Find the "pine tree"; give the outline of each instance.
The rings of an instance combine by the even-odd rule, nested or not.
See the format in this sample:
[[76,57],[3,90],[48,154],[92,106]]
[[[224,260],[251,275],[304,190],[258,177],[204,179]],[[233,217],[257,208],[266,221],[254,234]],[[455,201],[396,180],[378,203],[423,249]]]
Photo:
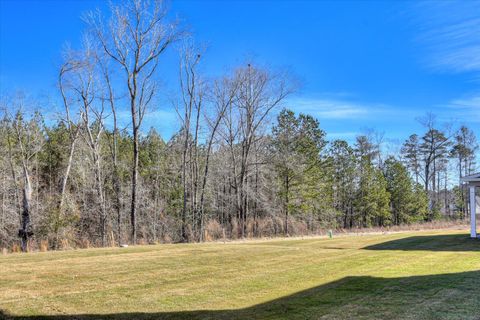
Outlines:
[[402,155],[405,160],[405,164],[415,178],[415,182],[419,184],[420,170],[421,166],[420,165],[420,146],[418,136],[417,134],[412,134],[404,143],[401,150]]
[[334,202],[333,203],[334,208],[341,214],[342,224],[344,228],[349,228],[353,227],[354,220],[353,217],[353,207],[354,195],[355,185],[356,161],[353,148],[349,146],[347,142],[343,140],[336,140],[332,142],[329,152],[329,157],[332,168],[332,176],[333,182],[332,186]]
[[390,210],[389,206],[390,200],[390,195],[387,189],[387,182],[381,170],[375,168],[370,162],[364,162],[362,165],[362,175],[360,178],[360,182],[356,197],[355,206],[359,216],[359,223],[361,227],[384,226],[391,224]]
[[425,220],[426,222],[429,218],[429,201],[428,196],[424,189],[422,185],[418,183],[413,186],[413,193],[411,211],[410,217],[412,222],[420,221]]
[[440,187],[439,178],[441,163],[448,155],[448,149],[451,143],[444,133],[434,128],[430,128],[422,138],[422,142],[420,145],[420,151],[422,156],[424,171],[424,186],[425,190],[430,197],[431,206],[431,215],[428,220],[433,219],[433,216],[439,213],[439,209],[438,196]]
[[474,132],[465,126],[461,126],[461,127],[454,136],[454,143],[450,152],[452,157],[457,160],[457,164],[459,183],[458,187],[454,195],[456,198],[456,207],[459,212],[461,217],[466,217],[467,197],[466,193],[467,191],[463,186],[461,181],[462,177],[466,176],[472,173],[475,161],[475,154],[478,149],[478,144]]
[[[288,217],[291,211],[306,212],[313,213],[318,206],[315,204],[320,198],[321,189],[318,184],[322,174],[322,161],[320,155],[326,144],[324,131],[319,128],[319,122],[310,116],[301,114],[297,117],[292,111],[285,109],[280,112],[277,120],[277,124],[272,130],[272,145],[273,151],[276,156],[275,163],[281,183],[280,194],[283,199],[284,215],[284,232],[288,235]],[[291,198],[294,192],[296,198]]]
[[412,203],[414,199],[413,184],[405,166],[399,161],[390,156],[385,163],[385,177],[387,181],[387,189],[391,196],[390,204],[392,215],[392,221],[394,225],[398,225],[412,222],[413,219],[411,215],[414,214],[414,211]]

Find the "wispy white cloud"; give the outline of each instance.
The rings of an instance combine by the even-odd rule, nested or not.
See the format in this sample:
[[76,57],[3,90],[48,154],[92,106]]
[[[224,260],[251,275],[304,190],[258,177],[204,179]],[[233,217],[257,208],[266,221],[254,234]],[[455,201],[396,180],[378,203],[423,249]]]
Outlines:
[[421,31],[418,39],[427,49],[429,53],[426,62],[429,66],[439,70],[446,70],[456,72],[463,72],[480,71],[480,2],[476,1],[430,1],[420,3],[415,6],[416,18],[420,26]]
[[480,121],[480,93],[478,94],[472,95],[452,100],[445,106],[448,108],[448,112],[459,121],[466,121],[470,122],[479,123]]
[[480,111],[480,93],[479,95],[475,95],[467,98],[456,99],[451,102],[451,105],[455,107],[465,108],[469,109],[473,111]]
[[287,101],[287,106],[294,111],[312,115],[319,119],[354,119],[365,118],[372,114],[372,112],[388,112],[390,108],[388,106],[380,104],[363,104],[344,100],[316,98],[294,98]]

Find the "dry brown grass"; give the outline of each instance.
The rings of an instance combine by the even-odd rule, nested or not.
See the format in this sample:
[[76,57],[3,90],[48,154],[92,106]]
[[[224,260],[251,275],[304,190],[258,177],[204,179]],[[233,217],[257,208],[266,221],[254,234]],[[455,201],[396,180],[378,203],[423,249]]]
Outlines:
[[[218,241],[229,242],[248,239],[269,239],[285,237],[284,232],[284,221],[278,217],[257,219],[256,224],[256,231],[253,220],[249,220],[247,226],[247,236],[243,239],[241,238],[240,225],[234,218],[232,221],[232,231],[225,229],[217,220],[210,220],[206,222],[203,236],[203,241],[208,242],[214,242]],[[336,236],[343,234],[357,234],[386,233],[408,231],[462,229],[468,228],[468,221],[449,220],[424,223],[418,223],[407,225],[383,227],[359,228],[346,229],[338,228],[333,230]],[[289,221],[289,238],[297,238],[323,236],[327,235],[328,229],[317,226],[313,228],[309,227],[305,221],[292,218]],[[92,243],[89,239],[85,238],[75,241],[66,238],[59,241],[58,250],[87,249],[101,246],[101,243]],[[31,239],[28,244],[28,251],[38,251],[42,252],[47,251],[50,247],[48,240],[39,240]],[[113,232],[110,232],[107,238],[107,246],[112,247],[117,246]],[[157,242],[164,243],[173,243],[176,241],[166,232],[163,237]],[[15,242],[10,249],[11,252],[21,252],[21,248],[19,242]],[[137,245],[155,244],[140,237],[137,241]],[[188,238],[193,241],[193,232],[189,229],[187,232]],[[129,239],[126,235],[124,239]]]
[[48,240],[41,240],[40,242],[39,249],[41,252],[45,252],[48,251],[49,245]]

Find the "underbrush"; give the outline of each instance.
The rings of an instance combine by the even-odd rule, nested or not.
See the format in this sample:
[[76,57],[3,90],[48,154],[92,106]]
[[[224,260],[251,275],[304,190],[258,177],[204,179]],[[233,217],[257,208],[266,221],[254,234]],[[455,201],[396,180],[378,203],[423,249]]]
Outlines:
[[[285,237],[326,236],[330,231],[337,235],[342,234],[384,233],[389,232],[442,229],[462,229],[467,228],[468,220],[448,220],[448,219],[400,225],[377,227],[331,228],[318,221],[289,218],[288,223],[288,234],[285,233],[285,220],[278,217],[248,219],[244,232],[246,236],[242,237],[242,225],[234,218],[228,226],[223,225],[216,220],[210,220],[205,223],[202,240],[203,242],[222,241],[226,242],[242,239],[270,238]],[[65,250],[89,248],[102,247],[100,241],[92,241],[84,237],[71,237],[63,239],[54,244],[47,239],[30,239],[28,246],[28,252],[43,252],[51,250]],[[154,237],[144,232],[137,241],[137,245],[142,245],[180,242],[173,229]],[[4,246],[0,248],[3,255],[10,253],[21,252],[19,243],[15,242],[9,246]],[[119,245],[111,231],[106,247],[114,247]],[[188,232],[189,239],[195,239],[190,228]],[[128,239],[128,235],[124,234],[121,239]],[[192,240],[188,242],[201,242]]]

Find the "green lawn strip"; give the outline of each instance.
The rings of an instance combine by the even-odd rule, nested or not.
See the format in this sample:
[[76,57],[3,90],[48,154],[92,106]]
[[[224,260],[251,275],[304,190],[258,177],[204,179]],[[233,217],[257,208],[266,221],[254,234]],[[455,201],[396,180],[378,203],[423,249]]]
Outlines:
[[[121,249],[98,249],[13,255],[0,258],[0,308],[17,315],[80,314],[116,314],[114,318],[120,318],[132,312],[144,312],[141,318],[181,319],[187,317],[194,319],[322,319],[349,319],[354,318],[377,319],[392,317],[429,319],[430,315],[454,320],[457,313],[467,319],[478,314],[479,302],[470,296],[480,285],[480,251],[476,248],[480,243],[470,241],[466,235],[457,231],[430,231],[409,233],[343,236],[333,239],[277,240],[247,242],[144,246]],[[389,248],[372,250],[367,247],[379,245]]]

